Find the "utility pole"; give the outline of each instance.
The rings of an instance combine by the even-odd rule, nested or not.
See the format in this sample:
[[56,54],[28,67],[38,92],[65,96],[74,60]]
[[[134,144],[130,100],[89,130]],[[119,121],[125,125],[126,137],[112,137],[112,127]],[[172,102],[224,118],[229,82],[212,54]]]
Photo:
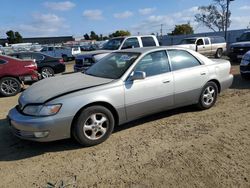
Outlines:
[[163,34],[163,24],[161,24],[160,35],[162,40]]
[[229,7],[230,1],[235,1],[233,0],[227,0],[227,5],[226,9],[227,7],[226,12],[226,17],[225,30],[225,39],[227,43],[227,33],[228,23],[229,11]]

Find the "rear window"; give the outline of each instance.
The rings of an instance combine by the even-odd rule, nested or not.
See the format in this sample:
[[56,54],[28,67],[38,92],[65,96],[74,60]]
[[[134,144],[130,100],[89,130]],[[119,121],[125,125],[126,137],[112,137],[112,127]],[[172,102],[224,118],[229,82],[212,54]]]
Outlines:
[[144,48],[145,47],[156,46],[156,44],[153,38],[154,37],[143,37],[141,38],[142,42]]

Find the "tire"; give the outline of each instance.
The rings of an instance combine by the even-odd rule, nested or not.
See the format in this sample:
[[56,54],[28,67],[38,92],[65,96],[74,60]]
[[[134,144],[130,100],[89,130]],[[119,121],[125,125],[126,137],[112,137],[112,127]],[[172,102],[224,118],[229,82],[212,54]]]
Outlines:
[[43,67],[41,70],[41,77],[44,79],[49,77],[53,77],[54,75],[54,70],[50,67]]
[[200,96],[199,101],[197,105],[197,106],[199,109],[204,110],[211,108],[215,103],[217,99],[218,93],[218,86],[213,82],[208,82],[203,88]]
[[217,49],[215,56],[217,58],[221,58],[223,54],[223,50],[220,48],[221,49]]
[[92,106],[87,108],[82,111],[72,129],[73,137],[82,145],[87,147],[99,144],[105,141],[110,136],[113,131],[115,123],[115,121],[112,113],[106,108],[102,106]]
[[7,97],[11,96],[15,96],[17,94],[21,91],[21,84],[19,80],[15,78],[11,77],[6,77],[1,79],[0,80],[0,94],[3,96]]
[[63,61],[66,62],[69,60],[67,56],[68,55],[62,55]]

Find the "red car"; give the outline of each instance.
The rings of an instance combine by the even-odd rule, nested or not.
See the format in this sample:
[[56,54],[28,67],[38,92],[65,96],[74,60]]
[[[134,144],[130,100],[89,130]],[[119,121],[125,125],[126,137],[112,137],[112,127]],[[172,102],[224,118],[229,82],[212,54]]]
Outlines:
[[8,56],[0,55],[0,95],[5,96],[13,96],[20,92],[22,88],[24,82],[33,82],[38,80],[39,76],[38,72],[36,71],[37,69],[37,64],[30,60],[22,60],[14,58]]

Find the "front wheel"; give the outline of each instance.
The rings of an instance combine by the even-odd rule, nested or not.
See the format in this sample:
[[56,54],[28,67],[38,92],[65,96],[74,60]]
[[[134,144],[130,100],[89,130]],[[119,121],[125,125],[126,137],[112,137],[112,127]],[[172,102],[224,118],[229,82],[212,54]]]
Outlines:
[[113,114],[106,108],[102,106],[92,106],[83,110],[79,117],[78,118],[75,125],[73,125],[73,135],[76,140],[81,144],[85,146],[91,146],[99,144],[105,141],[111,134],[114,128],[115,121],[114,120]]
[[199,103],[197,104],[198,108],[203,110],[211,108],[215,103],[217,99],[218,92],[218,88],[216,84],[213,82],[208,82],[203,88],[199,99]]
[[13,96],[14,96],[21,91],[21,84],[16,78],[10,77],[6,77],[1,79],[0,80],[0,93],[1,95],[6,97]]

